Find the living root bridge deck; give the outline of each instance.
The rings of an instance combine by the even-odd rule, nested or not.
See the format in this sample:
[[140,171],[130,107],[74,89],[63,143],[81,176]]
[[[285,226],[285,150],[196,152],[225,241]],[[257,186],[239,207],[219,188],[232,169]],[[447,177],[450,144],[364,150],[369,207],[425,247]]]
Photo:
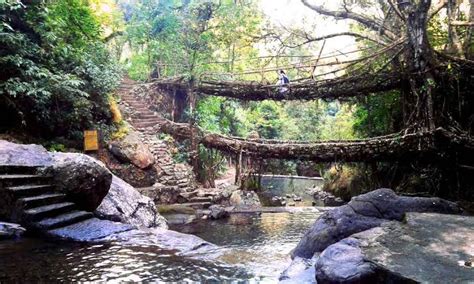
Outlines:
[[[226,97],[242,100],[251,100],[255,101],[270,100],[305,100],[324,99],[328,100],[339,99],[341,100],[354,97],[363,96],[369,93],[383,92],[399,88],[401,84],[400,74],[393,72],[382,72],[375,74],[363,74],[356,76],[320,80],[316,81],[310,80],[291,84],[288,92],[279,92],[279,86],[256,83],[257,82],[237,82],[203,81],[192,89],[199,94]],[[189,88],[189,83],[181,79],[172,78],[153,81],[154,86],[166,89],[185,89]]]
[[180,139],[190,139],[193,134],[204,146],[237,155],[241,153],[247,156],[260,158],[309,160],[319,162],[333,162],[337,161],[354,162],[389,161],[400,159],[424,159],[429,160],[446,158],[446,153],[451,151],[474,152],[474,143],[469,137],[447,131],[441,128],[431,131],[403,134],[397,134],[360,140],[307,142],[270,140],[260,139],[245,139],[210,133],[196,127],[191,128],[188,124],[176,123],[163,119],[156,130],[164,132]]

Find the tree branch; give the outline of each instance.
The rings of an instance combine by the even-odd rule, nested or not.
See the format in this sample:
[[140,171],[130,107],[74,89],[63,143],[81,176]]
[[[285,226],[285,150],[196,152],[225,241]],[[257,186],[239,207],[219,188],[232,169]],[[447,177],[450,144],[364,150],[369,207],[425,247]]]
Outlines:
[[359,14],[350,11],[346,9],[345,11],[331,11],[320,5],[311,4],[308,0],[301,0],[304,5],[320,14],[333,17],[336,19],[351,19],[376,32],[380,32],[385,35],[392,39],[398,38],[398,36],[393,33],[380,23],[375,20],[371,19]]

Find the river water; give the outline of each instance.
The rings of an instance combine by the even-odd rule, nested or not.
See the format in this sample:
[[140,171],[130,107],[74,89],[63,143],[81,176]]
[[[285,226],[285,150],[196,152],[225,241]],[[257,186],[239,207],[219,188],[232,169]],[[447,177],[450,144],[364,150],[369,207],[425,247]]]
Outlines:
[[26,238],[16,241],[0,241],[0,282],[10,281],[21,282],[42,282],[109,281],[113,282],[130,281],[142,281],[227,282],[247,283],[252,282],[276,282],[280,274],[290,262],[289,254],[304,233],[314,221],[320,213],[308,209],[292,213],[235,214],[225,221],[198,221],[191,224],[175,226],[171,229],[194,234],[220,247],[212,256],[202,256],[198,259],[176,255],[170,251],[165,251],[153,246],[133,246],[110,243],[106,244],[84,244],[48,241],[30,238]]

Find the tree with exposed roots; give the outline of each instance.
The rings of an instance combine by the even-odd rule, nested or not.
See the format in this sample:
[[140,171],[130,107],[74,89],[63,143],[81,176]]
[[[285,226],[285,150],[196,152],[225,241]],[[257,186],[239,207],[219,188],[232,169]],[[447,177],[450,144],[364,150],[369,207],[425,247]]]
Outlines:
[[[222,80],[203,75],[190,87],[197,94],[257,101],[268,100],[350,100],[361,97],[382,95],[389,91],[396,90],[400,96],[400,108],[402,113],[399,132],[383,137],[376,137],[362,141],[320,141],[312,142],[256,140],[220,136],[197,129],[191,130],[183,125],[164,123],[161,130],[183,138],[198,135],[200,143],[210,148],[262,158],[302,159],[320,162],[343,161],[373,161],[420,160],[436,162],[441,167],[447,160],[453,167],[451,175],[459,176],[459,169],[470,171],[474,170],[473,160],[474,144],[470,134],[474,129],[474,99],[472,95],[474,70],[472,33],[474,26],[474,1],[441,0],[435,3],[430,0],[342,1],[338,9],[330,9],[316,1],[302,0],[303,4],[319,15],[339,20],[346,20],[355,23],[351,31],[315,37],[305,32],[299,34],[303,42],[292,46],[320,42],[340,36],[351,36],[366,46],[371,46],[369,51],[360,50],[362,56],[342,62],[338,59],[321,61],[319,57],[305,66],[300,65],[292,67],[310,69],[311,73],[292,82],[288,92],[279,92],[278,87],[265,82],[238,80]],[[156,81],[155,85],[160,88],[189,88],[189,83],[181,78]],[[314,75],[315,69],[328,66],[338,68],[326,73]],[[249,71],[241,74],[250,74],[254,72],[275,72],[270,68],[266,70]],[[283,46],[288,42],[276,36]]]

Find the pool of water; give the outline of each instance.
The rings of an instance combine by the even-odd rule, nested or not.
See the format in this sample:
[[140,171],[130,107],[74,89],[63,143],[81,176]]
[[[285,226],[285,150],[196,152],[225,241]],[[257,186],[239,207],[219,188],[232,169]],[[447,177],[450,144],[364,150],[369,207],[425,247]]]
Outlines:
[[[292,204],[293,206],[302,207],[311,206],[314,200],[313,195],[313,190],[320,190],[324,184],[324,180],[320,178],[294,176],[266,175],[261,176],[261,190],[257,192],[261,201],[264,206],[281,206],[271,200],[274,197],[279,197],[286,201],[286,205]],[[296,201],[295,202],[294,197],[301,198]]]
[[175,230],[196,235],[221,247],[225,251],[218,257],[219,261],[242,268],[256,279],[261,280],[277,281],[280,274],[290,262],[290,252],[297,244],[306,230],[312,225],[317,217],[321,214],[313,211],[301,211],[303,212],[286,213],[232,214],[228,220],[208,221],[199,221],[192,224],[171,226]]
[[217,252],[211,256],[202,256],[198,259],[190,257],[180,256],[171,251],[165,251],[153,246],[127,246],[115,243],[99,244],[84,244],[48,241],[39,239],[27,238],[16,241],[0,241],[0,282],[45,282],[110,281],[114,282],[133,281],[163,281],[167,282],[178,281],[191,282],[196,281],[209,283],[230,281],[239,283],[256,282],[274,282],[289,262],[289,252],[293,249],[303,233],[313,222],[319,213],[313,212],[300,212],[296,213],[270,213],[243,215],[235,215],[225,221],[200,221],[186,225],[176,226],[172,228],[184,232],[191,233],[220,246]]

